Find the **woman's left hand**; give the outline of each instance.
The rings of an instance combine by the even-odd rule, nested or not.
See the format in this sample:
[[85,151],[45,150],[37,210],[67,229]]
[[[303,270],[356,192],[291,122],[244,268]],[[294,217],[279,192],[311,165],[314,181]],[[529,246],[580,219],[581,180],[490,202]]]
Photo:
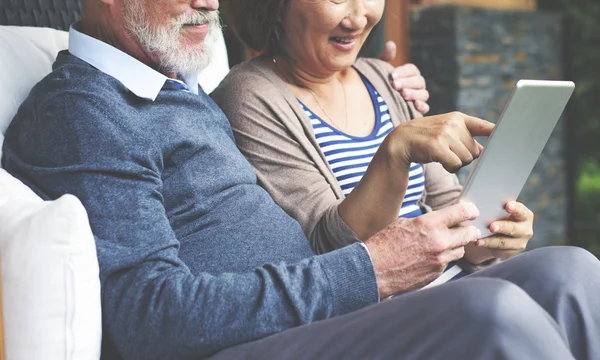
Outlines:
[[[419,70],[414,64],[406,64],[394,69],[391,74],[390,79],[393,88],[400,92],[403,98],[408,101],[413,101],[416,109],[423,115],[427,114],[429,112],[430,108],[427,102],[429,98],[429,93],[426,88],[426,82]],[[379,57],[382,61],[390,62],[396,57],[397,47],[393,41],[388,41],[385,46],[384,50]]]
[[524,251],[529,241],[533,235],[533,227],[534,213],[523,204],[515,201],[511,201],[506,204],[505,209],[509,215],[507,220],[503,220],[495,221],[489,225],[489,229],[494,235],[484,239],[479,240],[475,245],[486,248],[492,253],[494,257],[503,259],[510,258]]

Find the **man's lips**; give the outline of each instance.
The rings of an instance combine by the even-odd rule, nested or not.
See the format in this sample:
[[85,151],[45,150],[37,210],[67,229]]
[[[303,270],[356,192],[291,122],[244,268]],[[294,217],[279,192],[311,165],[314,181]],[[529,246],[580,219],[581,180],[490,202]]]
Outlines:
[[208,31],[209,25],[208,23],[203,23],[205,24],[188,24],[184,25],[184,29],[188,30],[189,31],[201,33],[205,33]]

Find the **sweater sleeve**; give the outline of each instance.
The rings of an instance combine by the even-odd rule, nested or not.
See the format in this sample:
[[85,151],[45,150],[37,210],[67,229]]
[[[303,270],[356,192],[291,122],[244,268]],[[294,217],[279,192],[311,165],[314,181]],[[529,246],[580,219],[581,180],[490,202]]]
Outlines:
[[322,173],[328,169],[321,169],[316,161],[321,159],[316,146],[311,143],[300,120],[282,93],[272,81],[261,76],[259,70],[247,63],[240,68],[235,68],[211,95],[214,100],[225,112],[233,128],[237,146],[252,165],[257,175],[259,183],[286,212],[300,223],[315,252],[324,253],[361,241],[356,234],[339,216],[338,207],[342,200],[337,198],[331,184]]
[[378,301],[377,284],[368,253],[358,245],[291,264],[267,264],[248,273],[212,275],[207,273],[193,274],[178,256],[179,243],[166,216],[161,186],[162,154],[151,142],[138,136],[120,123],[119,119],[106,117],[108,104],[88,95],[52,99],[34,109],[30,101],[23,106],[10,128],[5,145],[6,169],[28,184],[40,195],[53,199],[69,192],[81,200],[88,212],[97,247],[101,274],[104,333],[124,359],[194,359],[206,357],[228,347],[262,338],[297,326],[350,312]]

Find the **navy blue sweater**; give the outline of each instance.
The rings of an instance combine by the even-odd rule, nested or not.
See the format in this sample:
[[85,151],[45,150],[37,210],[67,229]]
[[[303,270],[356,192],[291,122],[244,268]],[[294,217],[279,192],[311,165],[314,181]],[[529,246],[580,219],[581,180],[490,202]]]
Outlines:
[[163,88],[155,102],[138,98],[118,81],[64,51],[54,65],[54,71],[33,89],[8,130],[4,147],[6,169],[46,199],[55,199],[66,193],[77,195],[87,209],[97,246],[101,275],[104,332],[103,359],[197,359],[234,345],[255,340],[304,324],[343,314],[377,302],[378,294],[372,265],[364,248],[358,244],[321,256],[315,256],[299,225],[282,211],[257,183],[252,168],[235,146],[231,129],[226,117],[207,95]]

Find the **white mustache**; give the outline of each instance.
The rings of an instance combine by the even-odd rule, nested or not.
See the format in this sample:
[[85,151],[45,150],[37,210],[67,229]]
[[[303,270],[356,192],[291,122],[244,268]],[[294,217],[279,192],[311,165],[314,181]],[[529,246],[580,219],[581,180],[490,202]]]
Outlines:
[[207,11],[199,10],[193,13],[185,13],[180,15],[176,17],[174,21],[176,26],[181,27],[185,25],[202,25],[207,23],[212,26],[218,26],[220,23],[219,13],[216,11]]

